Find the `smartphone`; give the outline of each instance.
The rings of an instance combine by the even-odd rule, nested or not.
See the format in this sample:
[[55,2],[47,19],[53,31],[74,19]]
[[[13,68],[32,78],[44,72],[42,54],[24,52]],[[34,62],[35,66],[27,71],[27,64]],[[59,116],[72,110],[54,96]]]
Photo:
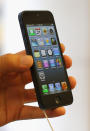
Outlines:
[[39,106],[42,109],[50,109],[55,108],[61,106],[65,106],[70,104],[73,102],[73,98],[72,94],[68,77],[63,57],[61,50],[60,43],[57,32],[53,15],[52,14],[50,11],[24,11],[20,13],[19,13],[18,17],[24,42],[27,55],[31,55],[33,57],[34,61],[34,63],[30,70],[31,70],[32,77],[35,88],[37,98]]

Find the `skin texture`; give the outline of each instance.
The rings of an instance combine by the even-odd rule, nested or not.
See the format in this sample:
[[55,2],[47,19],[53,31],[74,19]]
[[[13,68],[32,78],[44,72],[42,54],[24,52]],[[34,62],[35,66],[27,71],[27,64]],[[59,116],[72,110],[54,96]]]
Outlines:
[[[27,56],[24,50],[20,52],[15,54],[8,54],[1,56],[0,57],[0,126],[2,126],[10,122],[18,120],[29,119],[44,118],[44,115],[42,111],[39,107],[25,106],[24,104],[26,103],[35,102],[37,101],[35,91],[34,89],[30,89],[26,90],[25,87],[25,85],[31,82],[32,82],[32,78],[31,73],[29,70],[29,69],[33,64],[33,60],[31,56]],[[46,111],[49,118],[50,117],[55,117],[60,116],[65,114],[65,109],[64,107],[60,107],[55,109],[49,110]],[[70,68],[72,65],[72,61],[70,57],[65,55],[64,56],[64,57],[66,68]],[[75,77],[69,76],[69,80],[71,85],[72,90],[75,87],[76,83]],[[65,50],[65,48],[63,44],[61,44],[61,47],[63,54]]]

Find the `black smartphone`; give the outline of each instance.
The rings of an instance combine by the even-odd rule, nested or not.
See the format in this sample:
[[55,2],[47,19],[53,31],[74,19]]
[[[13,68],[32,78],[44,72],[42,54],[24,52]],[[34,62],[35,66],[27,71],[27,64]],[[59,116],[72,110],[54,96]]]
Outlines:
[[42,109],[49,109],[67,105],[71,104],[73,102],[73,98],[68,77],[66,70],[64,61],[63,56],[61,50],[60,43],[57,32],[53,15],[52,14],[50,11],[24,11],[20,13],[19,13],[18,17],[24,42],[27,55],[32,55],[34,60],[34,63],[31,69],[32,78],[34,83],[36,93],[39,106]]

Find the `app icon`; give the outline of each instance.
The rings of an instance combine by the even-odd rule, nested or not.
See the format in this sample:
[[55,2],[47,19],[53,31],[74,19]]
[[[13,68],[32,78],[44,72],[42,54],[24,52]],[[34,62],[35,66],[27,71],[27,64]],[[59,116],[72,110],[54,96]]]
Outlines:
[[51,49],[47,49],[49,50],[47,51],[49,56],[52,56],[53,54],[52,50]]
[[59,49],[57,48],[53,48],[53,51],[54,55],[60,55]]
[[65,82],[61,82],[61,85],[63,90],[67,90],[68,86],[67,88],[67,83]]
[[44,93],[48,93],[48,88],[47,84],[43,84],[45,85],[42,85],[42,92]]
[[37,68],[42,68],[42,63],[39,59],[36,63],[37,63]]
[[47,35],[47,28],[43,28],[42,30],[44,35]]
[[55,63],[54,59],[51,59],[49,60],[50,64],[51,67],[55,67]]
[[29,36],[33,36],[36,35],[35,32],[34,28],[30,28],[29,31]]
[[44,68],[48,68],[49,66],[48,60],[43,60],[43,62]]
[[58,82],[59,83],[55,83],[55,89],[58,91],[62,90],[60,83]]
[[41,53],[42,57],[46,57],[46,51],[45,50],[41,50]]
[[62,63],[60,58],[56,58],[56,63],[57,67],[62,67]]
[[56,44],[56,39],[55,38],[51,38],[52,45],[56,45],[57,43]]
[[35,28],[35,31],[36,35],[41,35],[41,31],[40,28]]
[[50,28],[49,31],[52,36],[54,33],[54,32],[53,28]]
[[34,46],[38,46],[37,40],[35,39],[31,39],[31,45]]
[[55,90],[54,84],[50,83],[52,84],[48,84],[49,88],[50,93],[51,92],[54,92]]
[[40,38],[36,41],[38,41],[39,46],[43,46],[44,44],[44,42],[42,38]]
[[40,57],[40,53],[39,50],[34,50],[34,56],[36,57]]
[[50,39],[49,38],[45,38],[45,45],[47,46],[51,45]]
[[42,70],[40,73],[39,71],[39,77],[41,81],[45,81],[45,74]]

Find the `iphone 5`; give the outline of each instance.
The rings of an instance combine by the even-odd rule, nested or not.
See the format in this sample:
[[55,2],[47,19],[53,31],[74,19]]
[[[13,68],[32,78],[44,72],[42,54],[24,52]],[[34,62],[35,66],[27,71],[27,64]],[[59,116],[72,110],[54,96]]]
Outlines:
[[30,70],[31,70],[32,77],[35,88],[37,98],[39,106],[42,109],[50,109],[55,108],[61,106],[65,106],[70,104],[73,102],[73,98],[72,94],[68,77],[61,49],[57,31],[53,15],[52,14],[50,11],[24,11],[20,13],[19,14],[18,16],[24,43],[27,55],[31,55],[33,57],[34,63]]

